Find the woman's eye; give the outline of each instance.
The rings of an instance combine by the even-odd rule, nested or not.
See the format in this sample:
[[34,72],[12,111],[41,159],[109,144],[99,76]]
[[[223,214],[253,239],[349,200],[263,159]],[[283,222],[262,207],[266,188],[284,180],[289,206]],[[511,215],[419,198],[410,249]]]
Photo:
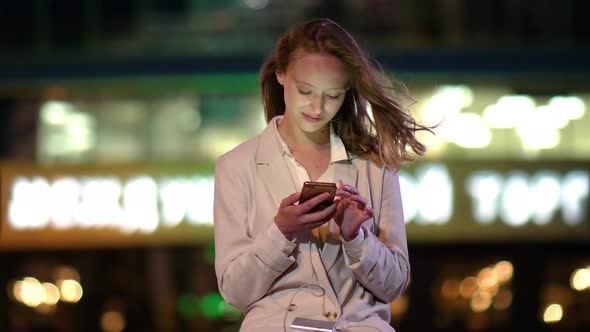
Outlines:
[[328,98],[333,99],[338,99],[342,96],[340,95],[333,95],[335,96],[331,95],[327,95]]
[[309,91],[299,90],[299,93],[303,95],[308,95],[312,93]]

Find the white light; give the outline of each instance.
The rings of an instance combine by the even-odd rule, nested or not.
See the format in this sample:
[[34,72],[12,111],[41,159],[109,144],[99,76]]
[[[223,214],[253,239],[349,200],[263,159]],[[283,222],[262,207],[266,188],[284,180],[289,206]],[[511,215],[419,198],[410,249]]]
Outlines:
[[[50,192],[50,188],[49,184],[45,178],[35,177],[30,181],[23,177],[17,177],[14,182],[13,188],[8,210],[9,224],[16,229],[37,228],[45,227],[49,221],[49,217],[48,210],[50,202],[47,198]],[[36,208],[31,208],[32,205]]]
[[418,211],[418,207],[419,197],[417,194],[417,189],[415,184],[412,178],[408,173],[404,171],[400,171],[398,174],[399,177],[400,191],[403,198],[402,201],[405,223],[407,223],[414,219]]
[[473,200],[472,208],[474,217],[476,221],[482,224],[488,224],[494,221],[497,217],[498,203],[501,190],[502,178],[497,173],[489,171],[483,171],[477,172],[467,178],[465,191],[470,195]]
[[419,210],[417,222],[428,224],[444,224],[448,222],[453,212],[453,187],[451,179],[445,166],[441,164],[432,164],[421,167],[417,172],[418,196],[420,200],[428,203],[419,206]]
[[588,196],[590,184],[590,175],[584,171],[572,171],[567,174],[562,181],[561,188],[561,195],[562,213],[565,223],[571,225],[579,225],[585,220],[588,207]]
[[524,123],[530,119],[535,109],[535,102],[529,95],[508,95],[500,98],[497,103],[486,107],[483,112],[483,118],[490,128],[512,128]]
[[165,178],[160,183],[160,197],[162,204],[162,221],[165,226],[172,227],[177,225],[184,219],[193,224],[213,224],[213,199],[214,181],[213,177],[195,177],[191,179],[185,178]]
[[76,208],[79,204],[81,188],[79,182],[75,179],[71,177],[64,177],[56,180],[51,186],[51,194],[47,198],[52,202],[49,206],[50,210],[51,222],[56,228],[61,229],[71,227],[76,217]]
[[[8,216],[9,225],[15,229],[41,229],[47,227],[63,230],[78,227],[89,228],[94,227],[107,228],[115,228],[127,233],[138,231],[151,234],[161,225],[172,227],[184,220],[192,224],[213,224],[213,200],[214,180],[213,176],[196,176],[189,178],[164,178],[158,185],[151,176],[137,176],[123,184],[116,177],[85,177],[81,179],[70,177],[59,178],[50,185],[46,178],[36,177],[30,180],[23,177],[16,178],[13,183],[9,201]],[[35,205],[36,209],[31,209],[31,204]]]
[[84,227],[94,227],[112,224],[120,224],[123,220],[123,213],[119,203],[122,190],[120,181],[114,177],[88,177],[81,180],[81,185],[80,202],[76,208],[76,225]]
[[196,177],[192,179],[192,196],[194,199],[188,214],[188,221],[194,224],[213,224],[213,203],[214,181],[213,177]]
[[489,129],[478,114],[470,113],[459,113],[448,117],[437,132],[440,136],[446,140],[454,143],[464,148],[482,148],[490,144],[491,138],[491,133]]
[[558,210],[560,203],[560,187],[559,178],[556,173],[547,171],[538,172],[532,182],[531,191],[531,200],[534,207],[533,221],[539,225],[544,225],[548,223],[553,219],[554,213]]
[[472,104],[473,100],[473,94],[472,90],[469,86],[463,85],[443,85],[437,90],[436,95],[438,99],[442,102],[448,103],[455,106],[453,108],[459,109],[468,107]]
[[458,85],[454,86],[442,86],[435,91],[431,98],[426,101],[422,110],[422,116],[427,123],[437,123],[441,121],[445,121],[451,115],[459,113],[462,109],[471,105],[473,101],[473,94],[470,87],[463,85]]
[[544,105],[536,108],[534,115],[534,122],[539,124],[544,128],[558,129],[566,127],[569,122],[569,118],[567,114],[559,109],[553,105]]
[[159,220],[158,211],[158,201],[157,186],[155,182],[151,177],[144,176],[140,176],[130,180],[124,187],[123,196],[125,210],[127,221],[128,230],[133,231],[138,230],[144,233],[152,233],[157,229]]
[[403,171],[398,172],[400,186],[400,190],[404,199],[402,200],[405,222],[408,223],[414,220],[418,224],[444,224],[448,223],[453,212],[453,188],[449,174],[445,166],[441,164],[429,164],[423,166],[416,171],[415,177]]
[[576,96],[554,96],[549,101],[549,105],[555,108],[558,112],[563,113],[571,120],[579,119],[584,116],[585,112],[585,106],[584,101],[580,98]]
[[563,316],[563,310],[561,305],[557,304],[550,304],[545,310],[543,314],[543,319],[545,323],[555,323],[561,321],[561,320]]
[[500,214],[503,220],[508,224],[512,226],[521,226],[525,224],[530,217],[530,213],[532,205],[529,194],[529,190],[525,173],[520,172],[513,172],[506,179],[501,201],[501,207]]
[[40,113],[42,121],[50,125],[63,125],[66,118],[73,108],[71,104],[67,102],[59,101],[46,101],[40,108]]
[[91,115],[81,112],[71,112],[64,118],[64,125],[66,130],[67,140],[64,142],[70,151],[82,151],[90,149],[94,145],[95,141],[93,133],[94,120]]
[[581,291],[586,289],[590,289],[590,270],[585,268],[583,269],[578,269],[573,272],[570,279],[570,284],[573,289],[577,291]]
[[559,132],[553,128],[547,127],[547,125],[534,120],[517,128],[517,131],[525,147],[533,149],[550,149],[555,147],[559,144],[560,138]]
[[160,183],[160,198],[162,202],[162,222],[164,226],[172,227],[176,226],[182,222],[191,203],[192,199],[188,194],[190,191],[190,182],[185,179],[177,178],[164,178]]

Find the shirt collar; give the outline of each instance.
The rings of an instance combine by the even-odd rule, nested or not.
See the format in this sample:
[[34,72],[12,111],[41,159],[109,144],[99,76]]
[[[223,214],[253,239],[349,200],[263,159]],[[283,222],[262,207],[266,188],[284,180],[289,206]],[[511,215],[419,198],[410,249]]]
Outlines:
[[[332,163],[344,160],[349,160],[348,154],[344,145],[342,141],[339,136],[335,132],[332,123],[330,123],[330,146],[331,148],[330,163]],[[283,139],[278,131],[278,125],[283,118],[283,116],[277,116],[274,122],[274,132],[277,139],[280,145],[282,156],[287,155],[292,158],[293,156],[288,146]]]

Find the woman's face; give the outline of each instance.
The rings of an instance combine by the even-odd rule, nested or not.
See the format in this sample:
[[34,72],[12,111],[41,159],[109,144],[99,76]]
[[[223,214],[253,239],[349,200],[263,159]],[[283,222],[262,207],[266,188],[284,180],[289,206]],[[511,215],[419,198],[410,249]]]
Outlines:
[[328,54],[312,53],[297,51],[289,64],[285,73],[277,73],[277,79],[284,88],[284,98],[286,107],[285,118],[292,122],[302,131],[308,133],[314,133],[324,128],[339,110],[344,100],[349,83],[348,75],[344,63],[336,57]]

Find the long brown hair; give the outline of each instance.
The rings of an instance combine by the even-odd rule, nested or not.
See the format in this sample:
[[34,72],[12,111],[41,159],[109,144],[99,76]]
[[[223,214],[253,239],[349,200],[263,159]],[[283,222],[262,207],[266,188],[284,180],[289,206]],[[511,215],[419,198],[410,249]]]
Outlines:
[[[336,23],[328,19],[319,19],[305,23],[290,30],[279,39],[273,52],[263,65],[259,78],[267,123],[275,116],[284,114],[285,108],[283,88],[277,80],[276,74],[286,72],[289,62],[296,51],[301,50],[311,53],[319,53],[330,54],[340,59],[346,66],[350,79],[350,88],[339,111],[332,121],[335,132],[341,139],[349,152],[363,158],[368,158],[393,170],[398,170],[404,162],[414,160],[408,148],[418,155],[422,155],[427,148],[414,137],[417,130],[431,130],[417,123],[403,104],[401,99],[393,93],[394,89],[393,83],[383,72],[370,62],[351,35]],[[372,110],[373,120],[369,114],[369,106]]]

